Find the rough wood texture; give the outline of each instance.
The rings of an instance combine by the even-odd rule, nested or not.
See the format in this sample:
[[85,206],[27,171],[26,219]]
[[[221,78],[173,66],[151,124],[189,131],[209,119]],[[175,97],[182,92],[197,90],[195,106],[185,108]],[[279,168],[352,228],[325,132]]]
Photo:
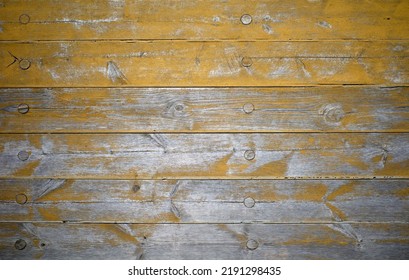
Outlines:
[[[0,259],[329,259],[409,259],[409,0],[293,0],[289,1],[271,0],[250,1],[240,0],[99,0],[64,1],[44,0],[0,0]],[[247,13],[247,24],[241,17]]]
[[[309,87],[307,88],[211,88],[131,88],[97,88],[93,89],[85,88],[74,89],[70,88],[38,89],[0,89],[0,133],[17,133],[62,132],[66,133],[91,132],[237,132],[315,132],[323,131],[342,132],[354,131],[363,132],[409,132],[409,87],[390,88],[368,87]],[[21,104],[25,104],[29,107],[27,112],[19,110]]]
[[409,70],[408,41],[351,42],[345,41],[331,41],[324,45],[320,42],[236,42],[232,41],[218,42],[177,41],[83,42],[0,43],[0,84],[4,87],[97,87],[200,86],[283,86],[364,84],[368,85],[375,84],[396,86],[409,84]]
[[0,178],[66,178],[131,179],[160,179],[164,178],[187,179],[211,178],[234,179],[262,178],[266,179],[301,178],[409,178],[409,134],[405,133],[385,134],[371,133],[309,134],[300,134],[76,134],[0,134]]
[[[330,224],[245,224],[237,225],[215,224],[168,224],[140,225],[130,224],[60,224],[2,223],[0,227],[0,258],[5,259],[405,259],[409,258],[409,224],[390,223],[376,224],[346,224],[342,223]],[[24,250],[16,250],[14,243],[20,239],[24,240],[27,244]],[[256,245],[254,250],[248,249],[246,245],[249,240]]]
[[409,180],[280,180],[276,181],[268,180],[221,180],[163,180],[153,181],[131,180],[127,181],[117,180],[112,181],[86,180],[0,180],[0,221],[72,222],[147,223],[244,223],[253,222],[276,223],[318,223],[339,221],[358,222],[409,222],[409,190]]
[[[172,39],[215,40],[219,39],[232,40],[322,40],[345,39],[380,40],[389,39],[409,39],[409,28],[407,24],[409,15],[409,5],[407,0],[372,1],[336,0],[301,0],[287,1],[273,0],[251,1],[234,0],[224,1],[215,0],[205,1],[173,0],[169,1],[157,0],[142,1],[122,0],[101,0],[96,2],[91,0],[73,1],[33,0],[28,1],[2,0],[0,4],[1,31],[0,40],[35,40],[134,39]],[[244,26],[239,19],[244,14],[252,15],[252,23]]]

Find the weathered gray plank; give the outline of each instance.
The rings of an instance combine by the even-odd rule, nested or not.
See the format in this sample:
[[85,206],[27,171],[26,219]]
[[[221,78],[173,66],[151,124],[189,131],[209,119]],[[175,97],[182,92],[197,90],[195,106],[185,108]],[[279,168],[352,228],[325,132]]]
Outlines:
[[[61,224],[1,223],[0,228],[0,259],[7,259],[405,259],[409,258],[409,225],[396,223],[380,224],[244,224],[239,225],[219,224],[172,224],[152,225],[138,224]],[[15,241],[22,239],[27,244],[23,250],[16,250]]]
[[409,180],[154,180],[101,180],[0,180],[0,221],[55,221],[145,223],[237,223],[248,222],[293,223],[331,222],[336,221],[363,222],[409,222]]
[[[239,132],[315,132],[319,131],[404,132],[409,132],[409,87],[388,88],[368,87],[309,87],[307,88],[215,88],[211,89],[207,88],[121,88],[80,88],[28,89],[24,88],[12,89],[0,89],[0,133],[60,132],[68,133],[83,132]],[[24,108],[24,104],[28,105],[28,110]]]
[[320,133],[282,134],[275,134],[49,134],[0,134],[0,178],[32,178],[133,179],[250,179],[317,178],[409,178],[409,133],[334,133],[328,134]]
[[5,42],[0,45],[0,84],[5,87],[165,87],[254,86],[305,86],[328,85],[375,85],[408,86],[409,82],[409,41],[379,41],[375,42],[355,41],[332,41],[324,43],[311,41],[283,42],[266,42],[262,41],[250,42],[224,41],[201,42],[197,41],[162,41],[113,41],[85,42],[81,41],[59,42]]

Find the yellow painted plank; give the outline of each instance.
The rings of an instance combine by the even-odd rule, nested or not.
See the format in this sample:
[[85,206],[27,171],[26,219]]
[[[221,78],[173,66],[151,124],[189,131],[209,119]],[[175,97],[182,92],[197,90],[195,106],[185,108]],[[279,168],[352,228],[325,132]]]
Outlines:
[[281,88],[124,88],[120,89],[112,88],[32,88],[0,89],[0,133],[29,133],[62,132],[66,133],[101,132],[318,132],[322,131],[341,132],[409,132],[409,87],[388,88],[370,87],[334,87]]
[[0,178],[47,178],[122,179],[160,179],[164,178],[181,179],[239,179],[334,178],[409,178],[409,133],[316,133],[260,134],[252,134],[4,134],[0,135]]
[[1,223],[0,228],[0,259],[149,259],[313,259],[409,259],[409,225],[405,223],[368,223],[354,224],[340,223],[330,224],[194,224],[109,224]]
[[329,84],[333,85],[354,84],[409,85],[409,41],[353,42],[343,41],[322,43],[321,42],[223,42],[148,41],[105,42],[52,42],[30,43],[0,43],[0,86],[5,87],[99,87],[202,86],[293,86]]
[[[153,0],[135,1],[131,0],[69,1],[35,0],[2,0],[0,7],[1,29],[0,40],[58,40],[99,39],[174,39],[207,40],[221,39],[230,40],[316,40],[357,39],[362,40],[409,39],[409,5],[407,0],[371,1],[337,0],[320,0],[316,1],[296,0],[287,1],[273,0],[250,1],[230,0],[226,1],[212,0],[205,1],[173,0]],[[251,15],[251,23],[246,25],[240,21],[243,14]]]
[[0,221],[75,222],[93,223],[98,222],[112,223],[116,222],[131,223],[253,223],[257,222],[272,223],[298,223],[349,222],[409,222],[409,180],[403,180],[66,180],[62,179],[54,180],[0,180]]

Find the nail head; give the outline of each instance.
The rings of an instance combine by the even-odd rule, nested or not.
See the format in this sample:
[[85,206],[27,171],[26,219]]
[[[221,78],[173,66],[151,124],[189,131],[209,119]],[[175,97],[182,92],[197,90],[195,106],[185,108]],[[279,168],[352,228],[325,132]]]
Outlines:
[[29,112],[29,107],[28,105],[23,103],[24,104],[19,104],[17,109],[20,114],[25,114]]
[[255,151],[253,150],[246,150],[244,154],[244,158],[248,160],[253,160],[255,157]]
[[243,107],[243,111],[247,114],[249,114],[253,112],[255,108],[253,104],[251,103],[246,103]]
[[19,18],[19,22],[22,24],[28,24],[30,21],[30,16],[26,14],[21,14]]
[[247,14],[243,14],[245,15],[242,15],[240,19],[242,24],[247,25],[248,25],[252,22],[252,18],[251,15]]
[[251,208],[255,206],[255,200],[253,199],[254,198],[248,197],[244,200],[243,204],[244,202],[244,204],[247,208]]
[[14,245],[17,250],[21,250],[25,249],[27,245],[26,241],[22,239],[18,239],[15,243]]
[[251,239],[247,241],[246,245],[249,250],[254,250],[258,248],[259,244],[256,240]]
[[249,57],[243,57],[241,61],[242,66],[245,67],[250,67],[252,64],[253,63],[251,58]]
[[28,199],[26,195],[22,193],[18,194],[17,194],[15,198],[17,203],[22,205],[26,203]]
[[21,161],[25,161],[28,160],[29,156],[30,156],[29,152],[25,151],[21,151],[18,153],[18,157]]
[[24,70],[28,70],[30,68],[31,64],[31,62],[27,59],[22,59],[19,63],[19,65],[20,69]]

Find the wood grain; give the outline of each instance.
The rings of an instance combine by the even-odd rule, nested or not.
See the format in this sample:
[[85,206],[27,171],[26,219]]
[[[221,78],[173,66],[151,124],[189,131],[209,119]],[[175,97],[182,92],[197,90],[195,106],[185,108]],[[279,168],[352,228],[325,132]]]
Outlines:
[[[230,0],[221,2],[217,0],[203,1],[173,0],[169,1],[157,0],[142,1],[122,0],[101,0],[97,2],[92,0],[72,1],[32,0],[28,1],[14,0],[3,0],[0,4],[1,31],[0,40],[86,40],[117,39],[150,39],[229,40],[334,40],[345,39],[362,40],[409,39],[408,17],[409,13],[409,4],[406,0],[372,1],[335,0],[319,1],[306,1],[302,0],[284,1],[274,0],[250,1]],[[251,14],[253,23],[244,26],[239,19],[244,14]]]
[[[0,133],[31,133],[138,132],[322,132],[409,132],[409,87],[390,88],[368,87],[309,87],[305,88],[130,88],[64,88],[0,89]],[[28,112],[18,110],[20,104],[26,104],[29,108]]]
[[409,190],[409,180],[403,180],[232,180],[158,180],[154,181],[134,180],[0,180],[0,221],[72,222],[139,223],[245,223],[253,222],[274,223],[319,223],[343,221],[354,222],[409,222]]
[[57,178],[68,179],[73,178],[94,179],[160,179],[164,178],[175,179],[237,179],[336,178],[409,178],[409,133],[341,133],[261,134],[252,134],[49,134],[0,134],[0,178]]
[[[222,224],[203,224],[199,225],[177,224],[148,225],[144,224],[63,224],[1,223],[0,228],[0,259],[407,259],[409,255],[409,224],[390,223],[380,224],[293,224],[242,224],[238,225]],[[16,250],[14,244],[20,238],[28,244],[24,250]],[[249,240],[254,240],[258,245],[256,249],[250,251],[246,245]]]
[[409,85],[409,70],[408,41],[387,41],[371,42],[331,41],[324,44],[320,42],[249,42],[221,41],[217,42],[181,41],[163,41],[153,41],[53,42],[21,43],[12,42],[0,44],[0,84],[4,87],[167,87],[187,86],[202,87],[217,86],[221,87],[234,86],[301,86],[324,85],[352,85],[350,84],[405,86]]

